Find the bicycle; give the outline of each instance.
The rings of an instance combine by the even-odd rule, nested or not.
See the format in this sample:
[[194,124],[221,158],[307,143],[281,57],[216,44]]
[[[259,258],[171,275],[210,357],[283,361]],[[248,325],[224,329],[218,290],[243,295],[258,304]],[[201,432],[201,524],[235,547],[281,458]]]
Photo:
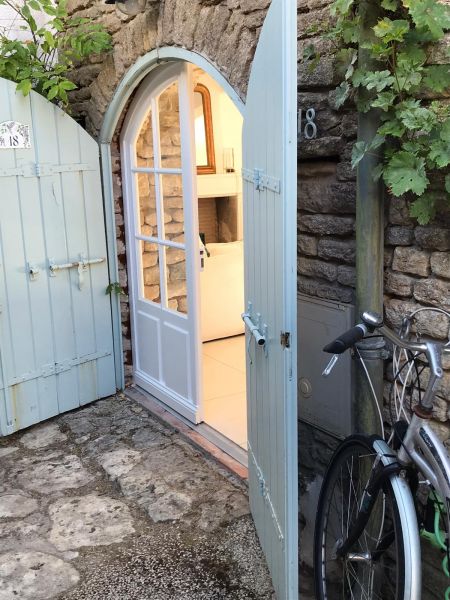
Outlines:
[[[433,541],[445,552],[443,567],[448,577],[450,514],[450,461],[444,445],[429,426],[439,380],[443,377],[442,356],[450,353],[450,342],[434,341],[413,333],[412,325],[417,325],[418,313],[423,310],[433,310],[444,314],[450,319],[450,314],[441,309],[420,309],[403,320],[402,329],[398,334],[384,324],[382,317],[372,312],[365,312],[360,323],[326,346],[323,350],[334,355],[323,374],[329,376],[340,354],[351,348],[364,367],[374,396],[373,386],[357,345],[363,338],[374,335],[381,336],[393,345],[393,378],[390,408],[393,423],[389,437],[385,440],[383,418],[377,402],[383,435],[352,435],[339,444],[328,467],[321,489],[315,526],[314,563],[316,598],[320,600],[348,599],[417,600],[421,599],[421,556],[420,533]],[[445,593],[446,600],[450,599],[450,586]]]

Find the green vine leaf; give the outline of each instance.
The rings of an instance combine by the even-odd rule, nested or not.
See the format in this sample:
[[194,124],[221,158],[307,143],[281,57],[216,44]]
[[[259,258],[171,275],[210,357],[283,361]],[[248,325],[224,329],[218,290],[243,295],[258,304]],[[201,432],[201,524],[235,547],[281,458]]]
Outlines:
[[434,92],[441,93],[446,91],[450,89],[450,65],[433,65],[425,69],[423,81],[425,87]]
[[447,6],[444,4],[435,0],[403,0],[403,5],[408,8],[409,12],[414,23],[418,29],[427,29],[435,40],[442,38],[444,34],[444,30],[450,28],[450,14]]
[[448,143],[447,143],[440,140],[432,143],[429,155],[430,160],[434,162],[437,167],[442,168],[447,167],[450,163],[450,147]]
[[376,26],[372,28],[377,37],[382,39],[385,44],[392,42],[402,42],[405,36],[408,32],[410,28],[409,22],[405,20],[392,20],[386,17],[378,22]]
[[437,123],[436,115],[430,110],[421,106],[419,101],[407,101],[400,104],[396,112],[398,118],[407,130],[414,131],[423,131],[429,133]]
[[415,155],[405,151],[401,151],[394,154],[385,168],[383,176],[385,182],[395,196],[400,196],[410,191],[419,196],[423,194],[429,183],[426,173],[424,159],[415,156]]
[[347,15],[354,2],[354,0],[335,0],[331,6],[330,11],[333,16],[336,16],[337,14],[342,15]]
[[435,218],[436,212],[436,197],[431,194],[424,194],[424,195],[412,202],[410,208],[410,215],[416,219],[420,225],[426,225]]
[[447,174],[445,178],[445,187],[446,191],[450,194],[450,174]]
[[364,157],[367,151],[367,145],[364,141],[359,141],[354,144],[352,150],[351,161],[351,165],[353,169],[355,168]]
[[113,293],[117,295],[125,295],[125,293],[119,282],[113,282],[108,285],[105,292],[106,295],[109,295]]
[[[374,109],[381,115],[381,124],[372,142],[359,141],[354,145],[351,158],[352,168],[357,167],[368,152],[377,152],[381,159],[371,174],[376,181],[382,178],[394,196],[411,193],[417,196],[411,206],[411,213],[423,225],[435,217],[437,204],[445,186],[445,194],[450,194],[450,105],[447,98],[450,91],[450,66],[446,64],[433,64],[432,43],[444,40],[444,34],[450,30],[450,2],[438,0],[381,0],[378,4],[380,15],[373,27],[372,36],[367,38],[359,27],[361,4],[358,0],[335,0],[332,5],[335,27],[326,37],[335,40],[340,48],[336,64],[341,63],[342,82],[335,92],[336,107],[342,106],[348,98],[354,98],[359,112],[367,112]],[[358,64],[357,47],[364,49],[374,61],[370,71]],[[436,174],[440,169],[445,169],[443,185]],[[433,176],[433,193],[428,189]],[[444,52],[446,44],[441,44]],[[450,59],[450,47],[447,52]],[[434,186],[442,188],[434,190]]]
[[387,92],[382,92],[372,101],[371,106],[374,108],[378,108],[386,112],[390,110],[394,104],[395,96],[394,92],[390,91],[385,91]]
[[351,90],[349,83],[345,81],[340,84],[340,85],[335,92],[334,100],[334,104],[337,109],[341,107],[345,102],[348,98]]
[[[27,96],[32,89],[58,104],[67,108],[68,102],[67,92],[77,88],[70,78],[70,72],[75,69],[79,60],[90,55],[107,51],[111,48],[111,37],[104,28],[88,19],[78,19],[68,16],[66,0],[22,0],[18,2],[7,0],[0,0],[0,5],[8,5],[21,24],[21,30],[28,33],[27,40],[11,40],[0,34],[0,76],[17,83],[17,90]],[[46,24],[40,27],[37,26],[36,13],[45,14],[48,18]]]
[[382,0],[381,5],[384,9],[390,11],[395,12],[398,8],[398,0]]
[[386,88],[392,86],[395,80],[388,70],[384,70],[382,71],[370,71],[365,73],[362,78],[362,84],[369,90],[376,89],[377,92],[381,92]]

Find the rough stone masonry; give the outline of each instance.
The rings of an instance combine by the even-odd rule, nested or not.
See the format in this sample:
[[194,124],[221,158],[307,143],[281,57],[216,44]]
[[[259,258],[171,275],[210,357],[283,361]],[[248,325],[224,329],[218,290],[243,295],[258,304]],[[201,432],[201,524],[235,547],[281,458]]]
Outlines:
[[271,582],[250,516],[245,486],[217,464],[199,453],[176,432],[158,422],[144,409],[130,400],[116,396],[58,417],[28,430],[0,440],[0,600],[221,600],[274,600]]

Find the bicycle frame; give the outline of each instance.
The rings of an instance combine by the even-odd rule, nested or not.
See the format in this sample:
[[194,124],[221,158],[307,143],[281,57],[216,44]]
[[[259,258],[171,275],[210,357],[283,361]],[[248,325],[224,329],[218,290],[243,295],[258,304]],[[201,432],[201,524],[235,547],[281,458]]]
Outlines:
[[447,509],[447,531],[450,532],[450,459],[445,449],[444,445],[428,424],[428,420],[419,416],[414,414],[407,430],[402,446],[398,452],[398,458],[400,463],[405,466],[415,465],[419,471],[430,483],[439,494]]

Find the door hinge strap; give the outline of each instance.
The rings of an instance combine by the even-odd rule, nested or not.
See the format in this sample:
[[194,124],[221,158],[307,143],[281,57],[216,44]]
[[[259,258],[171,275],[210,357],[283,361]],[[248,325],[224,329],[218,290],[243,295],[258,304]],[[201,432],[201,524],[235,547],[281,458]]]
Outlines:
[[257,462],[256,458],[253,451],[251,446],[249,442],[248,447],[250,455],[251,460],[253,464],[259,484],[260,493],[264,500],[270,513],[271,517],[277,533],[277,537],[284,546],[284,536],[274,507],[271,498],[270,493],[264,478],[263,473]]
[[74,367],[79,366],[85,363],[94,361],[111,355],[111,352],[102,351],[73,359],[45,365],[40,369],[35,371],[26,373],[20,376],[13,378],[8,381],[8,386],[12,386],[40,378],[46,378],[69,370]]
[[252,170],[243,168],[242,171],[242,176],[244,180],[254,184],[255,190],[262,191],[266,189],[274,192],[279,194],[281,189],[281,184],[280,179],[267,175],[264,170],[256,168]]
[[0,177],[19,176],[28,177],[38,177],[49,176],[61,173],[91,171],[95,171],[96,167],[95,166],[83,163],[65,164],[61,165],[46,163],[29,163],[29,164],[14,168],[0,169]]

